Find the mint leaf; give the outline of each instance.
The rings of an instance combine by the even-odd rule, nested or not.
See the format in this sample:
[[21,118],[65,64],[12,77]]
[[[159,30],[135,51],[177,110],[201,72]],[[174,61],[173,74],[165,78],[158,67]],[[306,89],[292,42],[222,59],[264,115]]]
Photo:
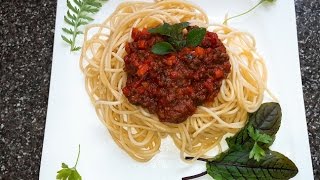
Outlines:
[[171,25],[167,23],[165,23],[162,25],[155,28],[152,28],[148,30],[151,33],[155,34],[159,34],[170,37],[174,39],[178,39],[182,38],[182,30],[187,27],[189,26],[189,22],[181,22],[183,23],[179,23]]
[[162,41],[164,42],[159,42],[154,45],[153,46],[151,50],[154,54],[163,55],[168,54],[175,51],[173,46],[170,43],[166,42]]
[[167,23],[165,23],[162,25],[155,28],[152,28],[148,30],[150,33],[163,35],[168,37],[168,44],[169,42],[172,46],[172,47],[178,50],[186,46],[186,41],[183,36],[183,29],[189,26],[189,22],[181,22],[183,23],[179,23],[171,25]]
[[154,34],[159,34],[163,35],[170,36],[171,29],[171,25],[167,23],[164,23],[164,24],[155,28],[152,28],[147,31]]
[[195,47],[199,45],[202,41],[206,33],[206,29],[204,28],[195,28],[191,30],[190,31],[187,35],[187,46]]

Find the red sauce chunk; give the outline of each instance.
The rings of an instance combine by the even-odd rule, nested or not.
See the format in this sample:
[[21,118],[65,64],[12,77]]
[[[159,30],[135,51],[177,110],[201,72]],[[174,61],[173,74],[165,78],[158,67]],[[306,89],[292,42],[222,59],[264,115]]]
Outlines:
[[179,51],[164,55],[158,55],[151,52],[152,47],[156,42],[166,41],[166,37],[158,34],[150,34],[147,29],[139,30],[133,28],[132,36],[133,42],[127,43],[125,49],[128,54],[124,57],[125,63],[124,71],[127,73],[127,80],[126,85],[123,89],[124,94],[132,104],[148,109],[150,113],[157,114],[160,122],[180,123],[184,121],[190,116],[195,113],[197,106],[214,100],[220,89],[223,80],[228,76],[231,67],[226,49],[215,33],[207,31],[204,38],[199,46],[195,47],[184,47]]

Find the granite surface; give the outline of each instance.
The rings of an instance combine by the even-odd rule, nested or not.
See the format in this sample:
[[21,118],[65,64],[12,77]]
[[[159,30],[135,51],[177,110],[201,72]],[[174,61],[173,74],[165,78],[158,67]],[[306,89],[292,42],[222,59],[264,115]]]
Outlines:
[[[42,147],[50,79],[52,54],[56,7],[56,1],[40,0],[30,0],[26,1],[20,0],[0,0],[0,179],[12,180],[21,179],[29,180],[38,178]],[[320,179],[320,103],[320,0],[295,0],[296,5],[299,47],[305,104],[312,157],[315,179]]]

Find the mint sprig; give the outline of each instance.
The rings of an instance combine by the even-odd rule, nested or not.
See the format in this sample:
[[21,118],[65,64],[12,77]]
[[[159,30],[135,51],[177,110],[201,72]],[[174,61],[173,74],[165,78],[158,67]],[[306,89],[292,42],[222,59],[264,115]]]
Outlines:
[[181,22],[183,23],[179,23],[171,25],[167,23],[165,23],[162,25],[155,28],[153,28],[149,29],[149,32],[153,34],[159,34],[167,37],[167,41],[165,42],[159,42],[153,45],[152,49],[151,50],[154,54],[163,55],[176,51],[188,46],[191,47],[195,47],[199,45],[202,41],[206,33],[206,29],[204,28],[195,27],[191,30],[188,33],[186,37],[183,34],[183,29],[187,28],[189,26],[189,22]]
[[[61,35],[62,39],[67,43],[70,45],[70,51],[77,51],[81,49],[81,47],[76,45],[76,39],[78,35],[84,33],[80,30],[80,26],[85,25],[94,20],[93,19],[93,18],[89,16],[99,11],[102,6],[102,5],[101,1],[106,1],[108,0],[73,0],[73,3],[70,2],[70,0],[67,0],[67,5],[68,9],[67,13],[64,17],[64,21],[71,27],[67,28],[67,27],[62,28],[63,31],[65,35]],[[69,36],[71,37],[67,37],[67,35]]]

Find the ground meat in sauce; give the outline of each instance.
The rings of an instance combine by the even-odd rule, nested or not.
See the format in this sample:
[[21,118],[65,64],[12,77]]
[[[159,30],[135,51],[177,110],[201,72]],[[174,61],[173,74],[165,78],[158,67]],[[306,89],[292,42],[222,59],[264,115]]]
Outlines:
[[125,66],[124,70],[127,74],[127,80],[126,85],[123,89],[124,94],[132,104],[148,109],[150,113],[156,113],[161,122],[180,123],[184,121],[196,111],[197,106],[212,101],[217,95],[221,86],[222,80],[225,79],[230,71],[230,62],[224,46],[218,38],[217,34],[212,32],[207,32],[201,44],[195,48],[191,47],[187,47],[183,48],[178,52],[171,53],[166,55],[157,55],[151,52],[151,47],[157,42],[166,40],[165,36],[151,34],[145,29],[141,30],[133,29],[132,36],[134,41],[127,44],[125,48],[127,54],[124,58],[125,62]]

